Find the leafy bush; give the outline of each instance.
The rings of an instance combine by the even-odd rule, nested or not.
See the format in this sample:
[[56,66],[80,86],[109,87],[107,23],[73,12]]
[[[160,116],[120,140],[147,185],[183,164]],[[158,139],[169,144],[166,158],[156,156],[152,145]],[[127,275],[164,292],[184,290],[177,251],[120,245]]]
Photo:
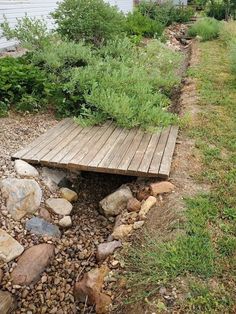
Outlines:
[[117,8],[106,3],[102,0],[65,0],[61,2],[56,10],[52,15],[58,25],[57,32],[67,39],[72,40],[77,42],[83,40],[87,42],[92,43],[98,46],[109,39],[113,38],[113,36],[121,33],[125,27],[125,18],[123,14],[117,10]]
[[140,12],[144,15],[149,17],[154,20],[155,20],[164,25],[169,25],[173,23],[173,22],[177,22],[180,23],[189,21],[192,16],[194,13],[193,9],[189,7],[185,6],[174,6],[172,2],[171,1],[160,4],[159,5],[156,1],[150,0],[148,1],[141,1],[141,2],[138,7]]
[[207,2],[206,9],[205,9],[207,16],[212,17],[219,20],[224,20],[224,19],[228,20],[230,17],[235,18],[236,8],[236,4],[235,0],[212,0]]
[[127,17],[127,24],[126,29],[128,34],[132,35],[136,35],[148,37],[158,37],[163,33],[164,27],[160,22],[158,22],[143,14],[137,10],[138,11],[134,11],[134,13],[129,13]]
[[50,86],[47,77],[44,72],[39,69],[33,65],[29,64],[26,64],[25,60],[21,58],[16,59],[11,57],[0,58],[0,64],[1,72],[0,77],[1,111],[6,111],[12,106],[20,110],[26,110],[31,111],[38,110],[42,105],[42,99],[48,95],[47,91]]
[[0,24],[1,28],[2,28],[3,34],[8,40],[15,39],[19,40],[21,44],[27,48],[31,49],[36,48],[36,49],[40,48],[44,45],[49,42],[49,36],[50,34],[47,28],[47,23],[43,19],[31,18],[26,15],[26,16],[21,19],[17,19],[17,23],[14,28],[11,28],[6,18],[4,18],[4,22]]
[[188,32],[189,35],[193,37],[198,36],[199,36],[202,41],[205,41],[214,39],[218,37],[219,36],[220,28],[220,24],[216,19],[212,18],[202,18],[193,24],[190,28]]

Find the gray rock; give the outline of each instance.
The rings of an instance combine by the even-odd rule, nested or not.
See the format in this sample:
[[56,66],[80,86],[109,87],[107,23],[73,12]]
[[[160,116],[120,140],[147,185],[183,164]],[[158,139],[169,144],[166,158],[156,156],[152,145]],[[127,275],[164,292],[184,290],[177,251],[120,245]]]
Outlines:
[[113,242],[108,242],[99,244],[97,248],[96,257],[99,262],[104,260],[116,250],[114,249],[116,249],[122,246],[122,243],[119,241],[111,241]]
[[35,168],[26,162],[22,160],[16,160],[15,163],[15,169],[18,175],[19,174],[20,176],[31,177],[38,177],[39,175],[39,174],[36,168]]
[[59,215],[64,215],[62,216],[68,215],[71,213],[72,209],[72,204],[68,201],[66,199],[60,198],[50,198],[46,201],[46,205],[55,213]]
[[10,235],[5,231],[1,229],[0,230],[0,261],[9,262],[17,257],[23,253],[24,249],[25,248]]
[[68,227],[72,225],[72,221],[70,216],[64,216],[63,218],[59,220],[59,225],[62,227],[66,227],[64,228]]
[[132,193],[129,187],[122,185],[118,190],[113,193],[109,195],[101,201],[100,202],[100,212],[106,216],[116,216],[120,214],[122,210],[126,208],[128,200],[133,197]]
[[2,192],[2,196],[6,199],[6,203],[7,209],[15,220],[19,220],[25,216],[28,213],[32,214],[37,210],[40,205],[42,196],[42,192],[40,187],[38,183],[34,180],[30,179],[21,179],[9,178],[1,181],[0,186]]
[[42,176],[44,184],[49,188],[49,190],[53,192],[57,190],[60,183],[61,182],[66,179],[66,172],[60,170],[44,167],[42,169]]
[[15,307],[15,300],[13,296],[12,296],[10,292],[6,291],[0,291],[0,313],[3,314],[11,314]]
[[26,222],[26,229],[30,231],[32,233],[38,235],[45,236],[49,236],[53,237],[60,238],[61,234],[61,233],[58,227],[48,222],[41,218],[35,217],[32,218]]

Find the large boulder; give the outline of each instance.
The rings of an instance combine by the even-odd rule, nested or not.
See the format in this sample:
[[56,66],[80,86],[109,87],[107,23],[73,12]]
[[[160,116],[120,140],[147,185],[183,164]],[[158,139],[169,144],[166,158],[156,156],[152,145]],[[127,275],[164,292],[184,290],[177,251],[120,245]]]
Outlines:
[[50,244],[43,243],[43,244],[36,245],[26,250],[19,259],[16,267],[13,271],[11,277],[12,275],[12,281],[14,285],[28,285],[35,282],[39,279],[41,274],[46,268],[54,257],[54,252],[55,248],[54,245]]
[[70,202],[63,198],[50,198],[46,201],[46,205],[56,214],[64,216],[70,214],[72,210],[72,205]]
[[9,179],[4,179],[0,182],[0,186],[2,194],[2,196],[6,199],[6,203],[7,209],[15,220],[19,220],[24,217],[27,213],[31,214],[35,212],[40,205],[42,197],[42,193],[41,189],[39,185],[35,180],[31,179],[23,179],[7,178]]
[[89,272],[85,274],[81,281],[75,284],[74,293],[75,298],[81,302],[85,302],[87,298],[87,303],[91,305],[95,305],[96,307],[95,309],[97,314],[103,314],[108,313],[111,302],[111,297],[102,292],[102,288],[105,276],[108,274],[109,270],[106,266],[102,266],[104,267],[94,269]]
[[3,314],[11,314],[15,307],[15,300],[13,296],[12,296],[10,292],[6,291],[0,291],[0,313]]
[[58,238],[62,237],[61,236],[61,233],[58,227],[57,226],[50,223],[42,218],[37,217],[33,217],[26,222],[26,229],[30,231],[32,233],[36,235],[47,236]]
[[38,177],[39,175],[39,174],[36,168],[32,166],[26,162],[22,160],[16,160],[15,163],[15,169],[18,175],[26,177]]
[[1,229],[0,230],[0,261],[9,262],[17,257],[23,253],[24,249],[24,247],[10,235],[5,231]]
[[100,209],[101,213],[108,217],[111,216],[116,216],[120,214],[122,210],[126,208],[128,200],[132,198],[133,196],[131,191],[129,187],[125,186],[121,186],[118,190],[104,198],[99,204],[100,204]]

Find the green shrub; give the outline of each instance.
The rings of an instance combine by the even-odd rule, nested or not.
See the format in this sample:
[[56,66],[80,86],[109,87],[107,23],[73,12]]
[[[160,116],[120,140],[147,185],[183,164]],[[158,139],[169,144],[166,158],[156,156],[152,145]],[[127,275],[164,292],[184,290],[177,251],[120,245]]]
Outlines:
[[192,16],[193,16],[194,12],[192,8],[185,6],[175,6],[171,1],[160,4],[159,5],[156,1],[150,0],[148,1],[141,1],[141,2],[138,7],[140,12],[144,15],[149,17],[154,20],[155,20],[164,25],[169,25],[173,23],[174,22],[181,23],[189,21]]
[[104,42],[123,31],[125,27],[125,18],[123,14],[117,10],[117,8],[106,3],[102,0],[65,0],[61,2],[56,10],[52,15],[58,25],[57,30],[61,35],[67,39],[72,40],[77,42],[82,40],[100,46]]
[[193,37],[198,36],[199,36],[202,41],[212,40],[218,37],[219,36],[220,28],[220,24],[216,19],[212,18],[202,18],[193,24],[190,28],[188,32],[189,35]]
[[18,109],[24,108],[24,102],[26,111],[32,111],[37,110],[41,107],[42,103],[42,99],[47,96],[47,90],[50,86],[46,74],[36,67],[30,64],[26,64],[25,60],[21,58],[16,59],[11,57],[0,58],[0,67],[1,69],[0,76],[1,112],[3,107],[5,112],[12,106]]
[[4,22],[0,24],[1,29],[2,27],[3,34],[8,40],[15,39],[19,40],[21,44],[25,47],[29,49],[40,48],[49,42],[50,33],[47,28],[47,23],[43,19],[31,18],[26,15],[23,19],[17,19],[17,24],[12,29],[9,24],[6,18],[4,18]]
[[127,17],[127,24],[126,29],[128,34],[131,35],[135,35],[149,37],[159,37],[163,33],[164,27],[161,23],[154,20],[138,11],[134,11],[134,13],[129,13]]
[[236,42],[234,41],[230,46],[230,53],[229,51],[230,63],[232,72],[235,76],[236,78]]
[[227,45],[229,45],[233,42],[236,41],[236,21],[231,20],[227,22],[222,22],[222,24],[220,28],[220,31],[219,36],[222,41]]

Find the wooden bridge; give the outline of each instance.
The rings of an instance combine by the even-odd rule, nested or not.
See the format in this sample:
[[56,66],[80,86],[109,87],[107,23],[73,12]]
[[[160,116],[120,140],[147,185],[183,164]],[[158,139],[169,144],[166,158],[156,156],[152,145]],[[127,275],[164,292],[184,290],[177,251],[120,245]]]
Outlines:
[[154,134],[146,133],[137,127],[129,130],[118,127],[110,121],[101,126],[82,127],[75,123],[73,119],[67,118],[58,123],[57,125],[39,137],[23,149],[13,155],[11,159],[21,159],[33,164],[41,164],[50,167],[56,167],[82,170],[135,176],[167,178],[169,176],[178,130],[177,126],[172,126]]

